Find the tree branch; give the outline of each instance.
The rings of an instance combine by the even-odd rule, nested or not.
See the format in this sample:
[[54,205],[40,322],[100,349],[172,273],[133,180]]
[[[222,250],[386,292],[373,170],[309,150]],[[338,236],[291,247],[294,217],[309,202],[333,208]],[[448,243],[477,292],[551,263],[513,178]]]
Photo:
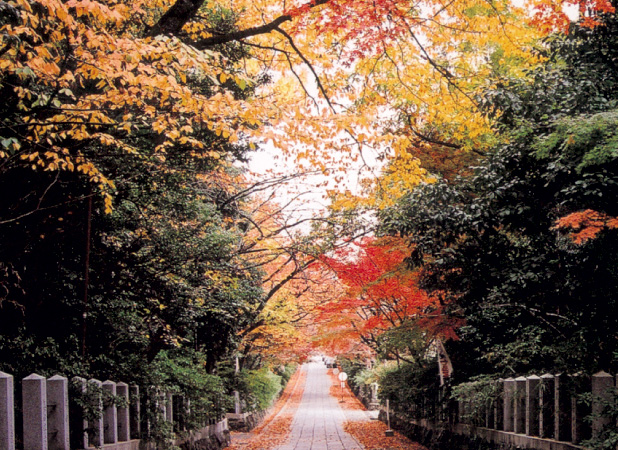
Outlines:
[[300,51],[296,46],[294,42],[292,37],[286,32],[280,28],[276,26],[275,30],[281,34],[287,39],[291,46],[297,54],[309,68],[314,76],[317,84],[322,94],[329,106],[331,110],[335,113],[336,111],[330,100],[330,99],[318,75],[313,67],[311,63]]
[[159,21],[146,32],[146,36],[152,37],[163,34],[175,35],[179,33],[185,24],[195,16],[200,8],[203,4],[205,0],[177,0],[175,4],[171,6],[169,10],[159,19]]
[[[185,24],[195,17],[204,0],[177,0],[175,4],[168,10],[154,26],[147,30],[146,35],[153,37],[162,34],[178,35]],[[198,49],[203,49],[263,34],[267,34],[273,31],[282,24],[292,20],[294,16],[290,14],[283,14],[266,24],[237,31],[213,36],[194,42],[193,46]],[[299,8],[313,8],[327,3],[331,0],[314,0]]]

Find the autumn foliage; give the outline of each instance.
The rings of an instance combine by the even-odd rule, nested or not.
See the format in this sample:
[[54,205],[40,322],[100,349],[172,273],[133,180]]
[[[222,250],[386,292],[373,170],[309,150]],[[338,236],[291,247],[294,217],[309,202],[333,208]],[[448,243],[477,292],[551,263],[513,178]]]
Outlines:
[[407,326],[411,322],[418,323],[430,339],[436,337],[452,337],[452,329],[442,312],[442,304],[418,287],[417,273],[408,269],[405,258],[410,254],[404,241],[394,238],[366,238],[331,256],[323,256],[319,262],[331,269],[344,288],[342,293],[321,307],[321,317],[326,323],[322,339],[328,341],[330,346],[339,350],[353,351],[359,340],[375,350],[379,337],[388,330]]
[[618,218],[608,216],[607,214],[588,209],[581,211],[572,213],[559,219],[556,223],[555,228],[558,229],[570,230],[569,234],[574,243],[579,244],[583,244],[590,240],[595,238],[602,230],[618,229]]

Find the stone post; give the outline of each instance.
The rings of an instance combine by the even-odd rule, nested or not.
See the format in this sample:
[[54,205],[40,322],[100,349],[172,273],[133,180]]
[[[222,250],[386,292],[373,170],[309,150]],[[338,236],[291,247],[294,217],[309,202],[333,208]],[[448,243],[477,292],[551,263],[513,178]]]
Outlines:
[[588,375],[578,374],[571,377],[571,387],[571,441],[577,444],[590,437],[591,437],[591,426],[582,419],[590,414],[590,408],[583,402],[579,398],[582,393],[591,393],[591,379]]
[[173,423],[173,395],[170,393],[166,393],[165,396],[166,409],[165,420],[168,422]]
[[526,404],[526,389],[527,379],[523,376],[515,379],[514,413],[514,432],[520,434],[526,433],[525,432]]
[[239,391],[235,391],[233,392],[234,398],[234,408],[235,414],[241,414],[242,412],[242,408],[241,404]]
[[48,450],[47,433],[47,403],[46,378],[36,374],[32,374],[22,380],[23,424],[23,442],[24,450]]
[[102,397],[101,393],[102,389],[102,382],[95,379],[90,379],[88,382],[88,389],[95,392],[93,396],[95,404],[93,405],[97,415],[92,420],[89,427],[92,431],[91,439],[89,439],[90,444],[96,447],[102,447],[104,444],[104,427]]
[[129,407],[129,387],[126,383],[120,382],[116,384],[116,395],[124,400],[125,405],[117,406],[117,435],[118,441],[123,442],[130,440],[130,430]]
[[525,431],[527,436],[539,436],[539,427],[540,423],[539,416],[539,391],[541,378],[535,375],[533,375],[526,378],[526,395],[525,408],[526,412],[525,417]]
[[[104,436],[104,444],[114,444],[118,442],[118,427],[117,408],[116,404],[112,402],[113,403],[104,406],[103,416]],[[102,383],[102,387],[103,391],[108,393],[111,396],[116,396],[116,383],[109,380]]]
[[607,373],[602,371],[592,376],[591,384],[592,392],[592,413],[595,417],[592,423],[592,431],[593,437],[598,437],[605,426],[609,425],[610,421],[609,418],[601,416],[604,408],[604,404],[610,402],[612,398],[611,390],[614,386],[614,377]]
[[504,412],[504,400],[503,396],[504,384],[504,379],[499,379],[494,383],[497,383],[498,395],[494,403],[493,407],[494,415],[494,429],[499,430],[504,430],[504,420],[503,416]]
[[371,399],[370,400],[370,408],[368,409],[374,410],[378,410],[380,405],[378,394],[379,392],[379,386],[377,382],[373,382],[370,386]]
[[503,415],[503,427],[504,431],[509,432],[514,431],[514,416],[513,412],[514,408],[515,386],[515,380],[512,378],[508,378],[503,381],[504,386],[503,391],[504,404],[503,407],[504,412]]
[[571,427],[570,398],[567,386],[568,383],[566,374],[557,374],[554,379],[554,439],[561,441],[571,441]]
[[539,402],[540,413],[539,422],[539,434],[541,438],[552,438],[554,435],[554,394],[555,390],[554,381],[554,376],[550,374],[545,374],[541,376],[541,386]]
[[[89,446],[88,434],[87,433],[88,423],[85,417],[83,407],[75,401],[74,395],[69,399],[70,415],[69,413],[70,429],[70,436],[71,448],[84,449]],[[85,395],[87,391],[87,381],[81,377],[73,377],[72,383],[81,395]]]
[[154,393],[155,399],[156,404],[155,405],[158,410],[160,414],[160,418],[165,421],[166,421],[167,418],[166,397],[165,393],[163,393],[157,388]]
[[13,377],[6,373],[0,371],[0,450],[15,450],[15,434],[14,411],[14,388]]
[[129,407],[130,411],[130,435],[131,439],[140,439],[141,435],[140,430],[140,424],[141,420],[140,413],[140,396],[139,387],[136,385],[132,385],[129,387],[130,399],[130,403]]
[[48,444],[49,450],[70,450],[69,427],[68,378],[57,375],[47,379],[46,388],[47,388],[48,424]]

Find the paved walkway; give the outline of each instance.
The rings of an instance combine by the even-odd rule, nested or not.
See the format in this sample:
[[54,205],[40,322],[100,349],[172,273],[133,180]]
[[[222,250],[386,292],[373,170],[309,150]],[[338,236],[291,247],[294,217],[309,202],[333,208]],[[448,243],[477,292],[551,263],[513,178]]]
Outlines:
[[343,427],[346,417],[337,400],[329,395],[331,381],[327,373],[327,369],[323,363],[314,362],[303,365],[302,370],[307,371],[306,383],[302,399],[292,423],[290,435],[285,444],[280,446],[275,450],[361,450],[365,448],[357,442],[352,436],[343,431]]

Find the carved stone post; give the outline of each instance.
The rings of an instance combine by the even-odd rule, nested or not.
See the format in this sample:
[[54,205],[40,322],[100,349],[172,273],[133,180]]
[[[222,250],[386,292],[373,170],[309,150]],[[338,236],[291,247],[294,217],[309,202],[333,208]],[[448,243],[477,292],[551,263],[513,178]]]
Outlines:
[[48,427],[48,444],[49,450],[70,450],[69,427],[68,378],[56,375],[46,380],[47,384]]
[[514,409],[514,432],[521,434],[525,433],[525,420],[526,416],[525,412],[526,400],[526,385],[527,381],[525,377],[522,376],[515,379],[515,386]]
[[526,410],[525,419],[525,431],[528,436],[539,436],[539,391],[541,378],[535,375],[533,375],[526,378],[526,397],[525,406]]
[[504,381],[502,378],[495,382],[497,383],[498,394],[493,406],[494,414],[494,429],[499,430],[504,430],[504,400],[503,395],[504,385]]
[[140,439],[141,435],[140,428],[141,417],[140,416],[140,396],[139,387],[136,385],[131,385],[129,389],[130,395],[130,403],[129,407],[130,411],[130,435],[131,439]]
[[165,395],[166,411],[165,420],[168,422],[173,423],[173,395],[170,393],[166,393]]
[[567,374],[557,374],[554,379],[554,439],[561,441],[571,441],[571,424],[570,397],[567,386]]
[[588,375],[578,374],[571,376],[571,441],[575,443],[579,443],[591,437],[591,426],[582,419],[590,414],[590,407],[584,402],[580,401],[580,395],[584,393],[591,393],[591,379]]
[[116,384],[116,395],[124,400],[125,404],[117,407],[117,425],[118,441],[122,442],[130,440],[130,429],[129,406],[129,387],[126,383],[120,382]]
[[[112,403],[105,406],[103,414],[104,436],[104,444],[114,444],[118,442],[118,431],[117,408],[116,403]],[[110,395],[116,397],[116,383],[109,380],[102,383],[102,389]]]
[[[84,449],[89,446],[89,441],[87,431],[88,423],[85,417],[83,406],[76,401],[76,396],[72,396],[69,400],[70,410],[69,418],[70,424],[70,436],[71,448]],[[74,377],[72,380],[72,384],[82,396],[86,394],[87,390],[87,381],[81,377]]]
[[609,417],[602,417],[604,403],[610,402],[612,398],[611,390],[614,386],[614,377],[605,372],[599,372],[592,376],[592,412],[595,417],[592,424],[592,431],[593,437],[597,437],[605,426],[609,425],[610,421]]
[[93,396],[95,404],[93,405],[96,412],[96,417],[93,418],[89,425],[93,431],[92,438],[89,440],[91,445],[98,447],[102,447],[104,444],[104,424],[102,414],[103,414],[102,395],[101,396],[102,388],[102,382],[95,379],[90,379],[88,382],[88,389],[96,393]]
[[14,387],[13,376],[3,372],[0,372],[0,450],[15,450],[15,434],[14,411]]
[[503,381],[504,388],[503,391],[504,406],[503,404],[503,427],[504,431],[510,432],[514,431],[514,413],[515,381],[513,378],[508,378]]
[[550,374],[544,374],[541,377],[540,404],[539,402],[540,414],[540,422],[539,427],[540,437],[545,438],[552,438],[554,435],[554,394],[555,390],[554,381],[554,376]]
[[47,435],[47,403],[46,378],[36,374],[32,374],[22,380],[23,421],[23,440],[24,450],[48,450]]

